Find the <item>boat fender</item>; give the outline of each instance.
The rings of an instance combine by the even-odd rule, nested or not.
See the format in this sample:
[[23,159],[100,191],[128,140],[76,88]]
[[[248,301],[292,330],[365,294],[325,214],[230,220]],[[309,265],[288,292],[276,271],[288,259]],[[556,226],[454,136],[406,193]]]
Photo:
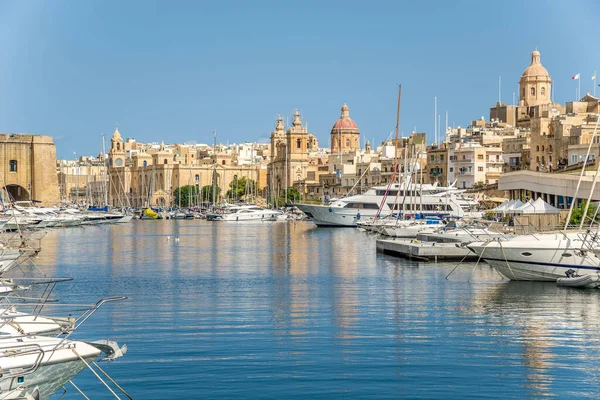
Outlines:
[[360,220],[360,216],[361,218],[360,212],[358,212],[356,218],[358,220]]
[[236,221],[239,221],[239,217],[236,216]]
[[330,213],[333,211],[331,206],[330,208],[329,206],[329,209],[328,209]]

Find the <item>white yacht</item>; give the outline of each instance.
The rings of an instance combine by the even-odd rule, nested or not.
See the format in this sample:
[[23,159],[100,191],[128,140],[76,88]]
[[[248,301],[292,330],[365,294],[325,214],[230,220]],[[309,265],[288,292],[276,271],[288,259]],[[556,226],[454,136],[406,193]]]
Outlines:
[[221,213],[214,213],[209,215],[208,219],[216,221],[274,221],[279,220],[283,213],[276,210],[264,209],[255,205],[244,205],[240,206],[233,206],[226,209]]
[[414,238],[422,231],[436,227],[441,227],[445,226],[445,222],[442,220],[417,220],[413,221],[398,221],[393,225],[383,226],[380,233],[386,236],[400,238]]
[[0,338],[0,367],[3,373],[0,379],[0,393],[10,392],[26,386],[33,388],[37,387],[39,391],[39,398],[44,400],[48,398],[83,369],[92,361],[99,357],[107,346],[94,343],[41,336],[14,337]]
[[[388,216],[395,212],[400,212],[406,215],[421,214],[425,217],[463,217],[467,216],[476,217],[481,213],[472,213],[470,208],[465,210],[461,205],[455,194],[448,192],[448,188],[440,187],[433,185],[423,185],[422,191],[419,185],[412,185],[409,190],[404,190],[405,186],[398,184],[375,187],[362,194],[351,196],[337,200],[327,205],[303,204],[294,205],[306,214],[317,226],[354,227],[362,219],[372,218],[379,214],[380,219]],[[440,196],[446,192],[448,196]]]
[[600,257],[594,252],[598,247],[599,243],[584,232],[577,232],[540,234],[516,236],[506,240],[500,239],[469,243],[467,247],[508,279],[522,281],[549,281],[556,282],[558,278],[564,278],[567,270],[572,269],[579,275],[585,275],[594,274],[600,271]]

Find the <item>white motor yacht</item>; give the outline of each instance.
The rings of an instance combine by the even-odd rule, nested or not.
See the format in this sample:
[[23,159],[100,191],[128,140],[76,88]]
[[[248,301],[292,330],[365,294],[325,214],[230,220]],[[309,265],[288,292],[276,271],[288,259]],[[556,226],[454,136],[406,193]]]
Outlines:
[[467,245],[470,250],[493,267],[504,276],[511,280],[538,281],[549,281],[556,282],[558,278],[564,278],[566,270],[573,269],[577,275],[588,275],[600,271],[600,259],[593,250],[600,244],[588,234],[581,232],[555,233],[515,236],[509,239],[502,239],[474,242]]
[[87,342],[41,336],[27,336],[23,337],[14,337],[0,338],[0,366],[2,373],[0,380],[0,393],[10,392],[23,387],[39,388],[39,399],[47,399],[60,388],[86,367],[86,363],[90,363],[101,355],[105,346]]
[[276,221],[283,213],[276,210],[265,209],[254,205],[244,205],[242,206],[235,206],[227,208],[227,211],[220,214],[211,214],[211,220],[218,221]]
[[355,227],[361,219],[373,218],[377,216],[383,218],[396,212],[400,212],[407,216],[414,214],[421,214],[426,217],[459,217],[474,216],[469,210],[465,210],[457,200],[456,195],[450,192],[447,196],[439,196],[446,188],[438,188],[439,194],[433,186],[427,190],[419,191],[419,186],[415,185],[408,190],[404,190],[402,185],[394,184],[392,185],[374,187],[363,194],[355,195],[336,200],[328,205],[302,204],[295,204],[296,207],[302,211],[318,226],[347,227]]

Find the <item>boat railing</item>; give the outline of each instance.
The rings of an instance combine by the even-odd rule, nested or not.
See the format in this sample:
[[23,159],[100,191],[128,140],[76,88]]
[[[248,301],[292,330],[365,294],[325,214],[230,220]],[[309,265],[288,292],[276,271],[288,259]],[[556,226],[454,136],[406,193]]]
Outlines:
[[0,341],[0,359],[5,358],[19,357],[31,355],[37,355],[31,366],[24,368],[13,368],[6,370],[0,370],[2,380],[15,378],[14,377],[27,375],[35,372],[39,367],[44,357],[45,353],[41,346],[36,344],[12,345],[2,346]]

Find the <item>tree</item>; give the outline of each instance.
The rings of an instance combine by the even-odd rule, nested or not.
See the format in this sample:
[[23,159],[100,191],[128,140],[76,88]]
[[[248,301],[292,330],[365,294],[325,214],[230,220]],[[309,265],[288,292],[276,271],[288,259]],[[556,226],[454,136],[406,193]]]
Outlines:
[[226,196],[229,200],[235,201],[242,198],[249,191],[252,193],[257,193],[257,185],[255,181],[244,177],[239,178],[235,177],[229,184],[230,189],[227,191]]
[[[198,194],[198,189],[193,185],[186,185],[181,187],[174,190],[173,195],[175,199],[175,204],[179,206],[180,205],[183,207],[188,207],[196,203],[195,199],[197,198]],[[181,201],[180,199],[179,195],[181,197]]]
[[[287,204],[293,203],[301,200],[302,196],[298,189],[295,187],[290,187],[287,189]],[[285,201],[286,197],[285,191],[282,191],[282,192],[278,201],[278,204],[285,205],[286,203]]]
[[[205,201],[212,202],[213,200],[213,186],[211,185],[207,185],[202,187],[201,192],[201,201]],[[216,186],[215,189],[215,199],[218,201],[220,193],[220,187]]]
[[[574,207],[571,216],[569,224],[570,225],[578,226],[581,222],[586,207],[587,201],[583,200],[578,207]],[[594,204],[590,204],[587,212],[585,224],[589,224],[596,213],[596,207]],[[596,215],[595,221],[597,222],[600,221],[600,215]]]

